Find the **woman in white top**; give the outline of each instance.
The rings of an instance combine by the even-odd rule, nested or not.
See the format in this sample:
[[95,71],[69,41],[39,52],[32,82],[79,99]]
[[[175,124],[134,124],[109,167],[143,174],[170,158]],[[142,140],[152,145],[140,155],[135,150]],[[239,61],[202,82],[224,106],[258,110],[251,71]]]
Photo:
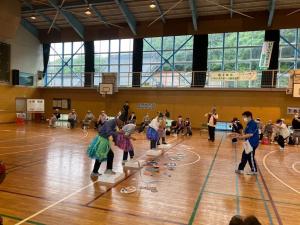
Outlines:
[[205,115],[208,119],[208,120],[207,126],[208,124],[209,139],[207,140],[214,142],[215,140],[215,129],[218,118],[218,113],[217,115],[216,109],[217,108],[213,107],[210,113],[205,114]]
[[285,142],[286,139],[290,136],[290,132],[287,126],[283,121],[284,120],[280,119],[279,120],[278,119],[276,123],[276,127],[278,130],[278,137],[277,141],[280,147],[280,150],[284,150]]
[[160,137],[158,131],[160,127],[160,122],[163,118],[163,116],[164,115],[160,114],[152,120],[149,125],[149,127],[146,134],[148,140],[150,140],[150,149],[156,149],[157,143]]

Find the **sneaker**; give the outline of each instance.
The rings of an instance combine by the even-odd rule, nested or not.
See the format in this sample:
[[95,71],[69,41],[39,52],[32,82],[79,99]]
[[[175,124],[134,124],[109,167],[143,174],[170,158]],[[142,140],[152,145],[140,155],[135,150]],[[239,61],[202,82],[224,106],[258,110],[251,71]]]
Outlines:
[[284,148],[282,147],[280,147],[280,151],[284,151]]
[[246,173],[248,174],[246,175],[253,175],[254,176],[258,174],[259,173],[251,171]]
[[236,168],[235,173],[239,174],[243,174],[243,170],[239,170],[237,169]]
[[109,175],[114,175],[117,173],[115,172],[111,169],[107,169],[104,173],[104,174]]
[[91,175],[91,177],[97,177],[101,175],[102,174],[92,172]]
[[166,142],[162,142],[163,146],[164,145],[168,144]]

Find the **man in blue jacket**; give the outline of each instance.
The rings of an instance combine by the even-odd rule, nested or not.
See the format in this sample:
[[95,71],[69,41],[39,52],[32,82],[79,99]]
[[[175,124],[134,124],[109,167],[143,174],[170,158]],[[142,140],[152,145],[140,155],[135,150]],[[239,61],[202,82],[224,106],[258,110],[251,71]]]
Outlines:
[[248,162],[251,169],[251,172],[247,174],[250,175],[256,175],[257,173],[257,168],[255,158],[255,152],[259,144],[259,132],[257,123],[253,120],[253,117],[251,112],[247,111],[242,114],[243,118],[243,119],[247,125],[245,129],[244,134],[237,137],[238,139],[242,140],[249,141],[250,144],[253,150],[249,153],[247,154],[245,150],[243,151],[242,158],[237,170],[235,172],[239,174],[242,174],[247,163]]

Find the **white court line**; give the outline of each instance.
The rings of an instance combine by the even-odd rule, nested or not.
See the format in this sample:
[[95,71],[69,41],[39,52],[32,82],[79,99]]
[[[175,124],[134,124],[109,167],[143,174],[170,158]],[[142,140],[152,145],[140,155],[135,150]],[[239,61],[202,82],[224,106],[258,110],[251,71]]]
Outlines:
[[201,158],[199,154],[191,150],[185,149],[182,150],[190,152],[192,153],[198,157],[195,161],[192,162],[179,165],[176,167],[181,167],[186,166],[193,165],[200,161],[200,157]]
[[283,181],[272,172],[268,167],[266,163],[266,160],[268,156],[278,151],[275,151],[277,150],[273,151],[264,156],[263,160],[263,164],[265,168],[270,174],[271,175],[281,183],[285,186],[292,190],[293,191],[298,194],[300,194],[300,191],[297,190],[292,187]]
[[30,216],[15,224],[15,225],[19,225],[24,223],[33,218],[44,212],[53,207],[68,199],[73,196],[87,188],[101,181],[99,180],[100,181],[96,181],[89,184],[72,193],[68,195],[62,199],[48,206],[34,214]]
[[299,171],[296,167],[296,165],[300,164],[300,162],[297,162],[292,165],[293,170],[297,173],[300,173],[300,169]]
[[[93,182],[87,185],[72,193],[68,195],[64,198],[48,206],[34,214],[30,216],[15,224],[15,225],[19,225],[24,223],[33,218],[44,212],[53,207],[66,200],[80,192],[89,187],[101,181],[99,180],[94,182]],[[171,142],[174,142],[172,141],[178,138],[176,138],[172,139]],[[140,156],[139,158],[141,158]]]

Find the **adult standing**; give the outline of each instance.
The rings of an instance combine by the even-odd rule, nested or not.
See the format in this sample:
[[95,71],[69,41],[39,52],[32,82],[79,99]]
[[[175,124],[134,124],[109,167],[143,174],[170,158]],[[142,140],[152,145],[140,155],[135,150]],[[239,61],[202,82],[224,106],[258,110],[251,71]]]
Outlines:
[[129,104],[127,100],[123,106],[122,111],[123,114],[124,112],[124,117],[126,120],[127,122],[129,113],[129,107],[130,109]]
[[124,118],[122,115],[119,117],[117,117],[111,120],[106,121],[99,129],[99,136],[96,137],[89,146],[88,148],[88,152],[87,152],[90,158],[95,159],[94,167],[92,172],[91,175],[92,177],[96,177],[100,175],[98,172],[102,162],[107,160],[107,167],[105,173],[106,174],[116,174],[112,171],[113,167],[113,164],[114,154],[110,146],[109,137],[113,136],[114,140],[117,135],[117,127],[121,128],[124,123]]
[[165,113],[165,117],[168,119],[170,119],[170,112],[166,109]]
[[59,109],[56,109],[54,113],[55,116],[57,120],[59,120],[61,116],[60,111],[59,113]]
[[208,124],[207,122],[208,127],[209,139],[207,140],[214,142],[215,140],[215,128],[217,123],[218,117],[217,110],[216,112],[216,107],[213,107],[209,113],[205,114],[205,115],[208,119]]
[[256,175],[257,173],[257,168],[255,158],[255,152],[259,144],[259,130],[258,125],[253,119],[252,113],[249,111],[247,111],[242,114],[244,122],[247,124],[245,129],[244,134],[236,137],[241,140],[245,140],[243,153],[242,154],[242,158],[237,170],[235,170],[236,173],[241,174],[242,174],[247,163],[248,162],[251,169],[251,172],[247,174],[250,175]]

